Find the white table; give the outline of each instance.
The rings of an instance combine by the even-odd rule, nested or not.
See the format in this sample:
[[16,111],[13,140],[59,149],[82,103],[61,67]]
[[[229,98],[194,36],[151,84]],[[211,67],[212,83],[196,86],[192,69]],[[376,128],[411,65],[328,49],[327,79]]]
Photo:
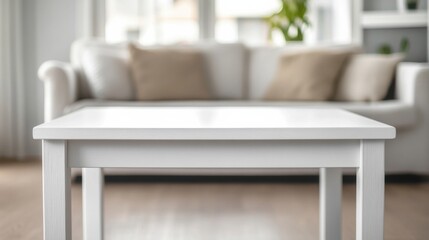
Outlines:
[[384,204],[384,140],[395,138],[395,128],[342,110],[246,107],[202,108],[86,108],[34,128],[34,138],[43,140],[44,231],[44,240],[52,240],[71,239],[70,185],[70,168],[83,168],[84,206],[84,239],[99,240],[103,238],[103,229],[102,168],[244,168],[248,169],[277,168],[320,168],[320,238],[328,240],[341,239],[341,168],[357,168],[356,240],[383,240]]

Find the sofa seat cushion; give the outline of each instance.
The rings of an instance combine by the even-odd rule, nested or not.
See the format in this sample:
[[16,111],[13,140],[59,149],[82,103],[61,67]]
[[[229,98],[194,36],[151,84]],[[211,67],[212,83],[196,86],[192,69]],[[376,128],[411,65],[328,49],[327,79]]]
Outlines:
[[217,101],[152,101],[148,102],[136,101],[103,101],[90,99],[77,101],[65,108],[65,113],[69,113],[85,107],[170,107],[174,106],[181,107],[220,107],[224,106],[233,107],[294,107],[317,108],[338,108],[347,110],[393,126],[397,128],[408,128],[414,126],[417,121],[417,114],[414,107],[406,103],[397,100],[393,100],[369,103],[361,102],[295,102],[277,101],[273,102],[267,101],[225,101],[221,100]]

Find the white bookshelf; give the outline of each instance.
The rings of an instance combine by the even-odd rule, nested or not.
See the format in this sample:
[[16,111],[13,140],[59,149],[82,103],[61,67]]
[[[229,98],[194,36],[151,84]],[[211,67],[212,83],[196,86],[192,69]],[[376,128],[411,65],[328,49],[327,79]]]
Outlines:
[[427,27],[428,23],[428,16],[427,11],[410,11],[406,12],[388,11],[373,11],[371,12],[364,12],[361,17],[361,24],[364,29],[389,28],[396,28],[419,27]]
[[[354,42],[358,44],[363,44],[364,31],[368,29],[391,29],[420,28],[429,28],[429,18],[428,14],[429,10],[429,3],[427,9],[412,10],[408,10],[398,7],[398,10],[394,11],[390,10],[382,11],[364,11],[364,0],[352,0],[352,17],[353,27],[352,34]],[[427,58],[429,61],[429,46],[428,48]],[[428,42],[429,40],[429,30],[428,33]]]

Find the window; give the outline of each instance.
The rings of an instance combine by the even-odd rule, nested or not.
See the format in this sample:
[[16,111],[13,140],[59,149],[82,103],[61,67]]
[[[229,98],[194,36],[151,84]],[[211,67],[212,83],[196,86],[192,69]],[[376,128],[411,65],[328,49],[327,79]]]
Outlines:
[[216,4],[215,6],[216,12],[215,39],[221,42],[230,42],[241,41],[253,45],[267,44],[268,39],[268,27],[264,20],[264,18],[276,11],[280,8],[280,0],[216,0]]
[[[117,42],[129,40],[139,41],[143,44],[160,44],[189,43],[204,39],[214,39],[220,42],[234,42],[239,41],[251,45],[264,45],[269,43],[269,29],[264,18],[279,10],[281,5],[281,0],[105,0],[106,12],[105,36],[108,42]],[[306,33],[306,42],[313,43],[327,42],[344,43],[351,42],[351,0],[308,0],[309,6],[309,16],[311,20],[311,26]],[[280,33],[274,33],[272,40],[274,44],[282,44],[284,40]]]
[[159,43],[163,44],[180,43],[185,43],[197,41],[199,36],[198,11],[198,0],[106,0],[106,40],[112,42],[116,42],[128,40],[133,40],[138,41],[144,44],[150,44]]
[[310,15],[312,25],[309,32],[309,42],[322,43],[326,42],[329,43],[352,43],[352,0],[318,0],[316,1],[312,0],[310,6],[311,10]]

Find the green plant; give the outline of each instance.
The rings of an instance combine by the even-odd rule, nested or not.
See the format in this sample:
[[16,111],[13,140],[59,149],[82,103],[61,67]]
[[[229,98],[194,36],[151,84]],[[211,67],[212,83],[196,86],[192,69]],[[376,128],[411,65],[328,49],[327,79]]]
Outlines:
[[400,46],[400,51],[403,53],[407,53],[409,49],[409,40],[407,38],[403,38],[401,41]]
[[280,30],[280,31],[284,37],[285,41],[304,41],[304,28],[310,25],[310,22],[307,15],[308,8],[307,7],[307,0],[280,0],[282,4],[280,11],[273,14],[266,18],[267,23],[269,24],[270,30],[270,39],[274,30]]
[[378,50],[379,55],[380,54],[384,54],[387,55],[392,53],[392,49],[391,45],[387,44],[388,43],[385,43],[381,44]]
[[408,0],[406,1],[407,9],[410,10],[416,10],[418,7],[418,0]]
[[[393,52],[391,45],[387,44],[388,43],[382,43],[378,49],[378,53],[383,54],[392,54]],[[408,52],[409,48],[409,40],[406,38],[402,38],[401,42],[400,43],[400,52],[405,54],[406,53]]]

